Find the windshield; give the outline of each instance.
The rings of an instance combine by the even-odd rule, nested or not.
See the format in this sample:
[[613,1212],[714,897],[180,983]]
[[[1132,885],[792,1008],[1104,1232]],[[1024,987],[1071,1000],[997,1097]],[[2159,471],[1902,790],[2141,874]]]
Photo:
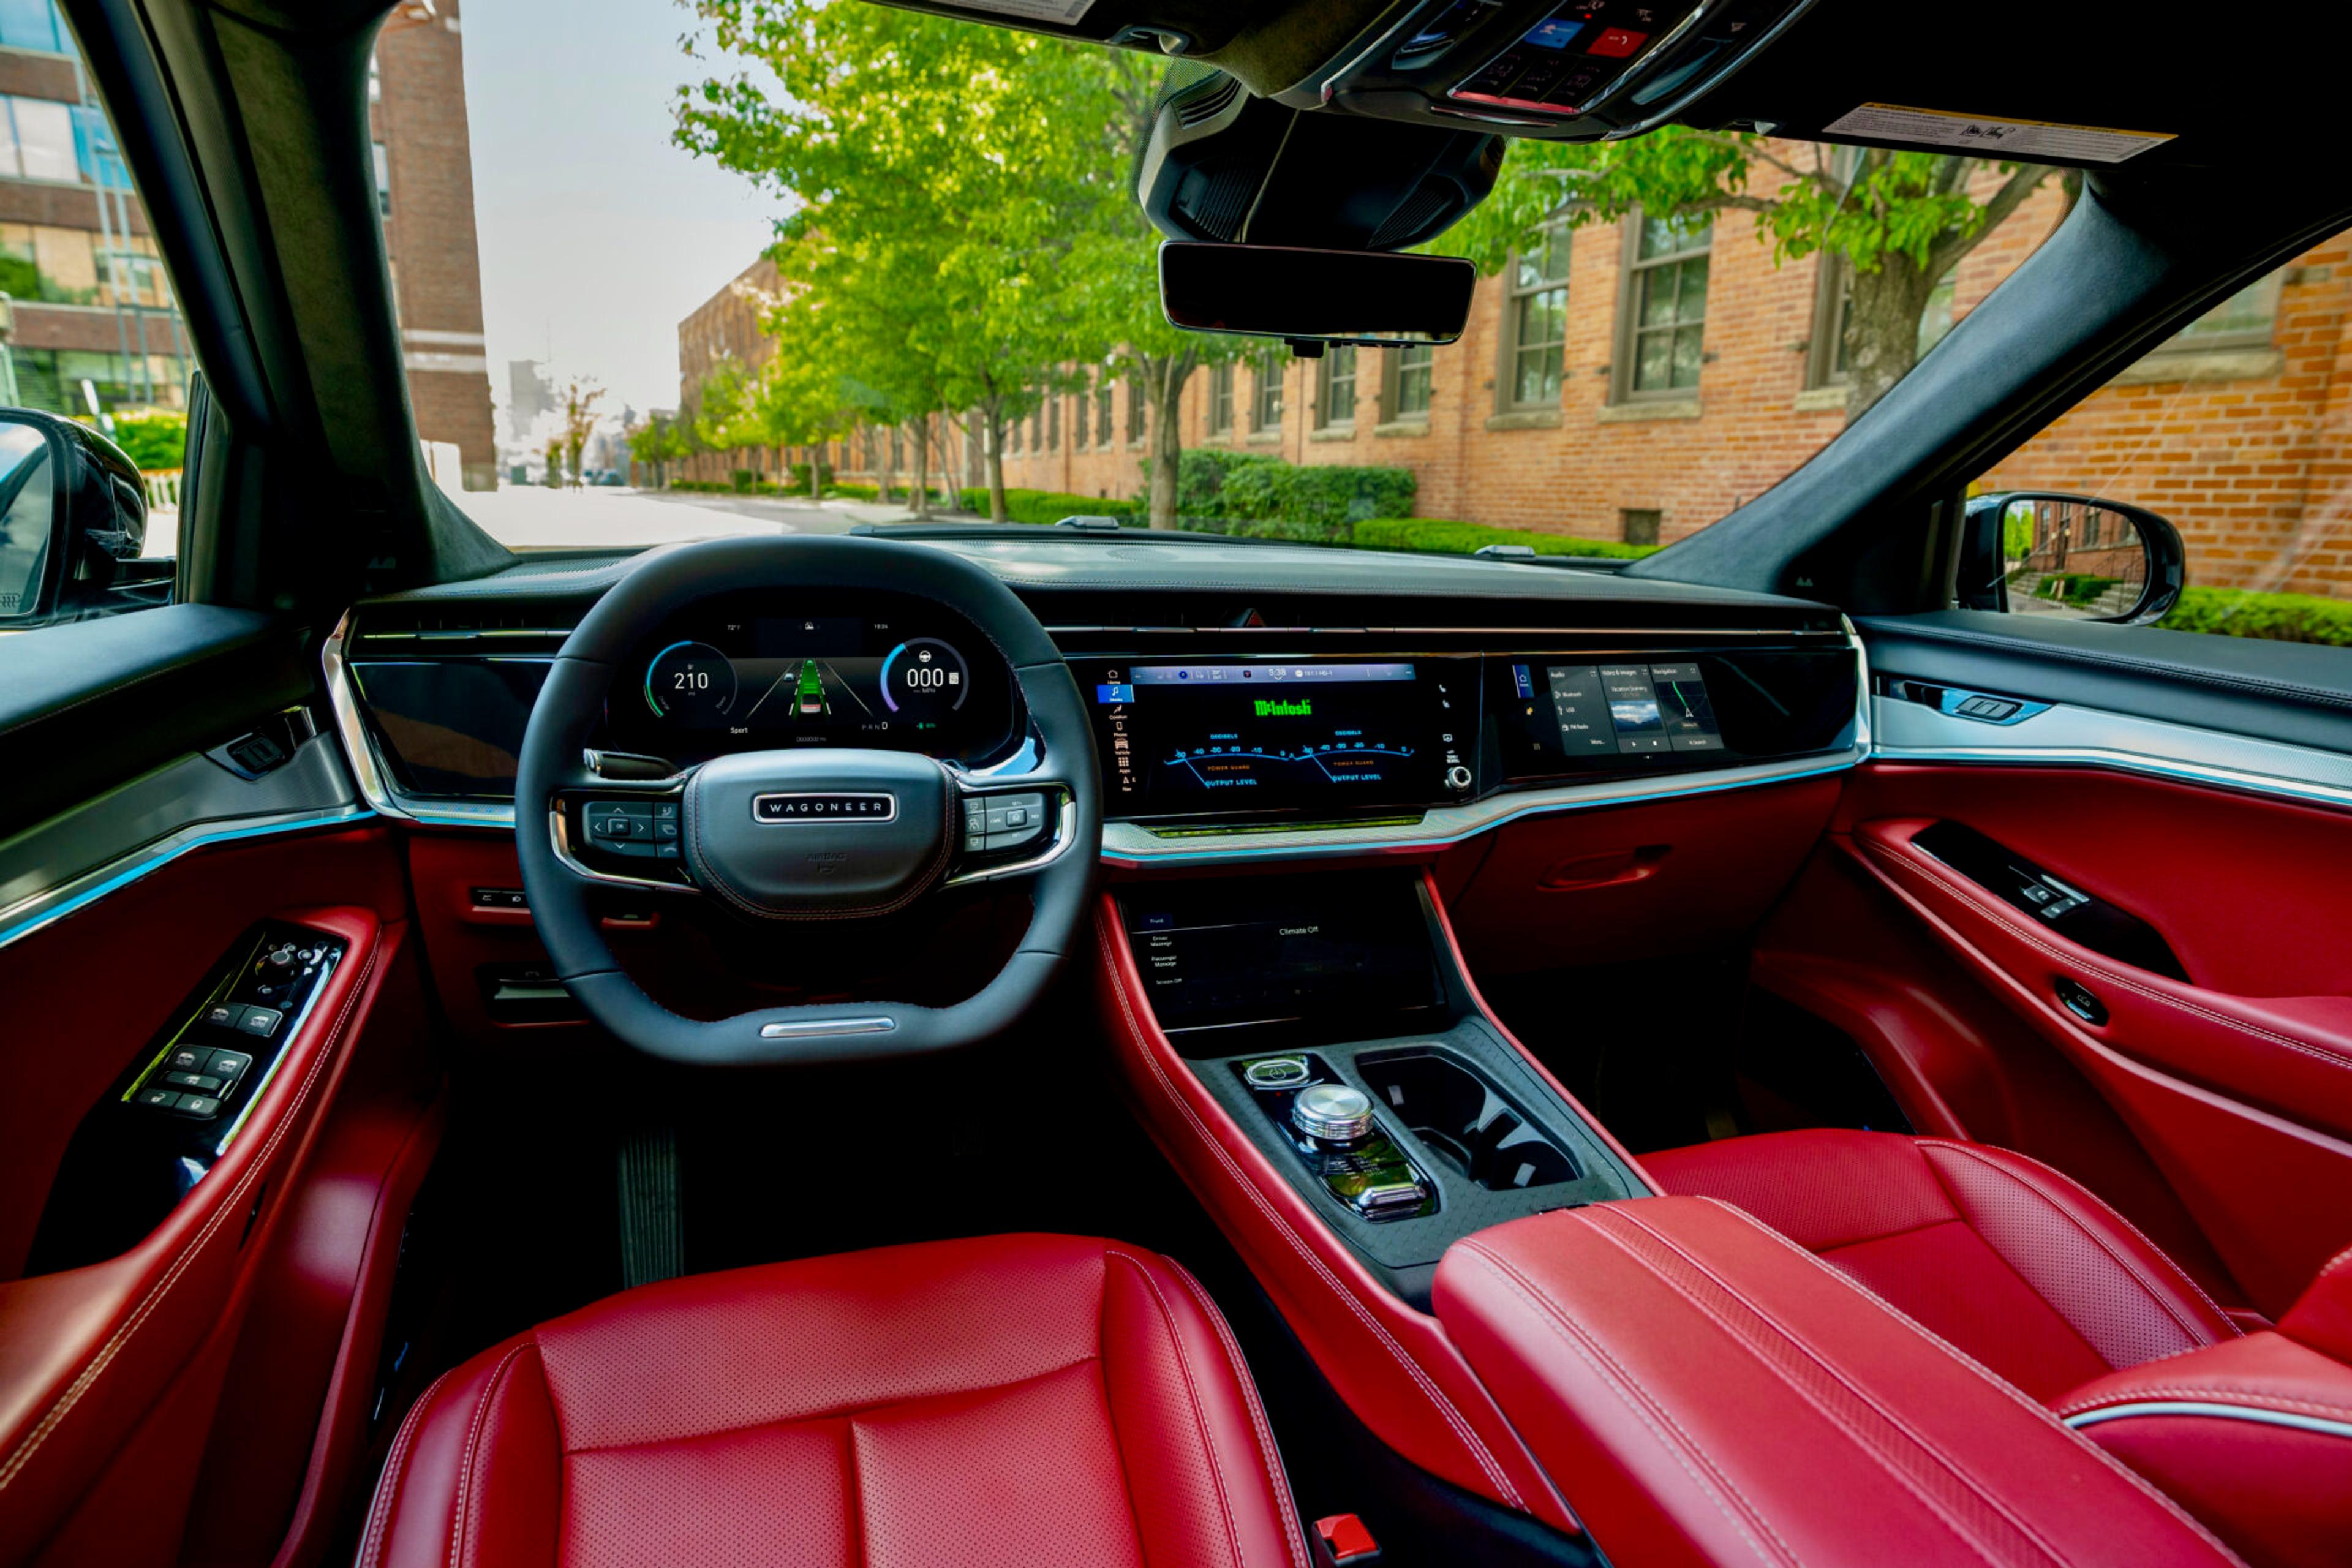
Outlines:
[[[515,549],[635,545],[730,532],[823,531],[917,518],[1049,523],[1066,517],[1364,550],[1634,558],[1690,535],[1789,475],[1902,378],[2054,230],[2080,195],[2080,174],[2037,165],[1681,130],[1593,147],[1513,142],[1493,197],[1425,248],[1474,260],[1482,272],[1465,335],[1449,346],[1336,348],[1313,360],[1245,340],[1179,333],[1162,320],[1132,174],[1165,61],[877,5],[765,0],[562,0],[442,4],[397,9],[378,40],[373,105],[384,216],[415,406],[432,471],[488,531]],[[2192,583],[2330,596],[2332,493],[2263,501],[2295,512],[2259,561],[2247,554],[2222,425],[2297,395],[2297,313],[2343,293],[2338,239],[2231,298],[1990,474],[2165,510],[2188,539]],[[2193,455],[2151,430],[2211,433]]]

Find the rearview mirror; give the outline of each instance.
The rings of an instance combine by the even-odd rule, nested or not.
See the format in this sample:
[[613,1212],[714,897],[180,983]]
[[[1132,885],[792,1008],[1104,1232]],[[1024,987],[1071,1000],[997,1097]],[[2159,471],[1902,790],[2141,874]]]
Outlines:
[[1164,311],[1171,324],[1188,330],[1314,342],[1366,345],[1454,342],[1465,331],[1476,270],[1467,260],[1408,254],[1167,241],[1160,248],[1160,274]]
[[112,613],[118,577],[141,556],[147,527],[143,477],[125,453],[97,431],[60,416],[26,408],[0,408],[0,630]]
[[1973,498],[1966,504],[1961,575],[1957,598],[1962,607],[2126,624],[2150,624],[2172,610],[2185,584],[2185,548],[2176,527],[2162,516],[2136,506],[2060,492],[2007,491]]

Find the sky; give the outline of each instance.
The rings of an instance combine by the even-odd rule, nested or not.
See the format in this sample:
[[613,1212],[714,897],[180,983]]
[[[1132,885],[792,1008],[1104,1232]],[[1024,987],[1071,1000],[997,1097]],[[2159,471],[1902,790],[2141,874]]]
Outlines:
[[496,401],[504,407],[509,360],[549,360],[557,377],[593,377],[609,389],[602,409],[674,407],[678,395],[676,324],[754,259],[770,239],[779,204],[741,179],[671,144],[670,101],[677,86],[709,73],[709,64],[685,58],[677,42],[691,18],[674,0],[464,0],[464,56],[488,352]]

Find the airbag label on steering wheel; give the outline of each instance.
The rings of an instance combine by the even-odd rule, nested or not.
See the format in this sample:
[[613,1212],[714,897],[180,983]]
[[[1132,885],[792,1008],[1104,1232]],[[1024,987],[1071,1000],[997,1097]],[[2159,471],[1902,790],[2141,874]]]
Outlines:
[[2171,133],[2138,132],[2039,121],[1997,119],[1874,102],[1862,105],[1824,127],[1826,132],[1968,150],[2005,159],[2032,160],[2041,158],[2116,164],[2174,138]]

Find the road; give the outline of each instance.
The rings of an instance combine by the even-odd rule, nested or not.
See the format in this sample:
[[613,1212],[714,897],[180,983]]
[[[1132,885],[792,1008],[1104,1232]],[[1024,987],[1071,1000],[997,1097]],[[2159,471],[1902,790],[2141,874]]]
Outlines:
[[461,509],[490,535],[511,549],[627,548],[727,536],[780,533],[843,533],[856,523],[905,521],[909,515],[902,506],[608,488],[559,490],[535,487],[507,487],[455,497]]

